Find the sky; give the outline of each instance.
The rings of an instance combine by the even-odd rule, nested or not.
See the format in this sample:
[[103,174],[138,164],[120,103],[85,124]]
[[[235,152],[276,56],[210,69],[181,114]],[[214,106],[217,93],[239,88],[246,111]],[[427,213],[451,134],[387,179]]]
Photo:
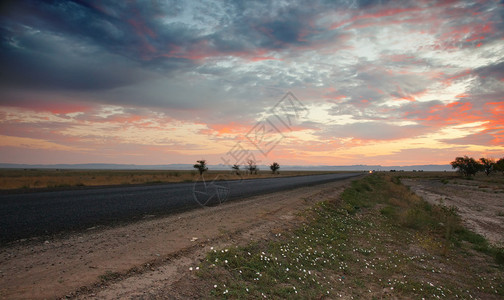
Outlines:
[[82,163],[154,164],[191,163],[203,158],[210,164],[242,164],[251,158],[261,165],[276,161],[284,165],[384,165],[446,164],[461,155],[496,158],[504,157],[504,1],[367,1],[363,0],[275,1],[165,1],[161,0],[97,1],[21,1],[2,1],[0,11],[0,162],[29,164]]

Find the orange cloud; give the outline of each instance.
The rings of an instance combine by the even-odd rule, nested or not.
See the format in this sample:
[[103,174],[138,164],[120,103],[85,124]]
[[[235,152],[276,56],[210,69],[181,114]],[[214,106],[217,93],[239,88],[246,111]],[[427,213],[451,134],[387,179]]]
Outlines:
[[76,151],[91,150],[89,149],[67,146],[41,139],[22,137],[0,135],[0,146],[5,147],[13,147],[35,149],[57,150],[68,151]]
[[504,145],[504,118],[501,116],[504,116],[504,101],[499,102],[491,102],[485,104],[485,108],[494,118],[489,121],[486,125],[486,130],[484,131],[490,134],[495,138],[491,142],[492,145]]
[[250,125],[246,125],[234,122],[230,122],[232,123],[222,124],[206,124],[208,128],[209,129],[206,129],[200,130],[200,133],[205,134],[215,134],[219,136],[221,135],[228,134],[245,134],[251,129]]
[[145,118],[139,115],[119,114],[118,115],[114,115],[110,116],[103,120],[103,122],[120,123],[138,123],[144,119]]
[[458,95],[454,96],[457,98],[465,98],[470,96],[470,95],[466,93],[463,93]]
[[[472,134],[466,138],[460,138],[461,143],[467,141],[468,144],[475,142],[481,145],[486,144],[488,145],[499,146],[504,144],[504,118],[501,117],[504,115],[504,101],[485,103],[481,109],[475,109],[472,103],[460,100],[460,101],[442,105],[433,105],[427,112],[417,111],[412,111],[404,115],[420,115],[413,119],[439,128],[451,125],[460,125],[477,122],[482,122],[480,132]],[[461,95],[460,98],[464,99],[467,95]]]
[[440,120],[444,123],[448,124],[461,123],[466,123],[473,122],[481,120],[481,112],[476,111],[472,110],[473,106],[470,102],[454,102],[444,105],[437,105],[431,108],[429,112],[432,114],[432,120]]

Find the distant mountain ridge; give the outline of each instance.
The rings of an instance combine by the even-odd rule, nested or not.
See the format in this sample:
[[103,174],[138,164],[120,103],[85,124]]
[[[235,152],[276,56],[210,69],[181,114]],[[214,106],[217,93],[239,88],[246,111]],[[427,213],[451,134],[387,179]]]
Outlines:
[[[112,170],[193,170],[193,164],[177,164],[155,165],[116,164],[91,163],[87,164],[22,164],[0,163],[0,169],[63,169]],[[399,166],[364,165],[334,166],[329,166],[323,165],[315,166],[281,165],[281,170],[295,170],[318,171],[368,171],[372,170],[379,171],[401,170],[408,171],[418,170],[429,171],[452,171],[451,165],[421,165]],[[209,170],[229,170],[231,167],[221,164],[217,165],[209,165]],[[259,165],[259,170],[269,170],[269,166],[263,165]]]

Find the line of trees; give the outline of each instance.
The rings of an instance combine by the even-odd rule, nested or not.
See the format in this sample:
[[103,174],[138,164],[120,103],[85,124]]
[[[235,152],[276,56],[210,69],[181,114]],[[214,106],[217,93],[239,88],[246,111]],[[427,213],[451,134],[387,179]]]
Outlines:
[[468,177],[475,175],[478,172],[484,172],[487,176],[494,172],[502,172],[504,175],[504,157],[496,161],[490,158],[480,158],[479,160],[475,160],[474,158],[466,156],[461,157],[456,157],[455,160],[450,163],[453,169],[457,169],[457,172],[461,173],[463,176]]
[[[197,163],[192,166],[199,171],[200,177],[205,172],[208,170],[206,160],[198,160]],[[254,160],[248,160],[246,165],[244,166],[246,170],[247,170],[249,174],[257,174],[259,170]],[[279,174],[280,165],[276,162],[273,162],[270,166],[270,168],[273,174]],[[236,164],[234,164],[231,168],[236,175],[240,175],[240,165]]]

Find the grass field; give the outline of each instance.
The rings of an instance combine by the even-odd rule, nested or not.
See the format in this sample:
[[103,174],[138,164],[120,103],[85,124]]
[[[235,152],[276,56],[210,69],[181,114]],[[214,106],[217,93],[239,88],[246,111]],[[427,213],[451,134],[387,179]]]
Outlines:
[[443,180],[447,182],[463,182],[466,184],[483,184],[487,183],[489,184],[504,185],[504,174],[494,172],[487,176],[483,172],[479,172],[474,176],[466,178],[460,175],[460,173],[454,172],[398,172],[393,175],[399,178],[413,178],[420,179],[424,178],[429,179],[436,179]]
[[[429,174],[398,174],[378,173],[355,182],[340,197],[329,199],[303,214],[305,220],[304,225],[292,231],[278,233],[270,239],[252,243],[244,247],[235,247],[213,250],[196,269],[197,280],[194,285],[199,291],[201,297],[232,298],[332,299],[336,298],[353,299],[437,299],[441,298],[484,299],[502,299],[504,295],[504,249],[494,248],[483,237],[464,228],[460,218],[454,209],[438,205],[432,205],[417,196],[401,183],[399,176],[429,176]],[[463,180],[449,174],[430,174],[445,180]]]
[[[194,170],[84,170],[50,169],[0,169],[0,190],[43,188],[61,188],[91,186],[124,185],[147,184],[178,182],[192,182],[199,178],[198,172]],[[267,171],[261,171],[256,175],[249,175],[244,172],[240,176],[235,174],[230,171],[209,171],[205,173],[205,178],[214,180],[213,178],[234,180],[244,178],[259,178],[321,174],[334,173],[336,172],[312,171],[282,171],[278,174],[274,175]]]

